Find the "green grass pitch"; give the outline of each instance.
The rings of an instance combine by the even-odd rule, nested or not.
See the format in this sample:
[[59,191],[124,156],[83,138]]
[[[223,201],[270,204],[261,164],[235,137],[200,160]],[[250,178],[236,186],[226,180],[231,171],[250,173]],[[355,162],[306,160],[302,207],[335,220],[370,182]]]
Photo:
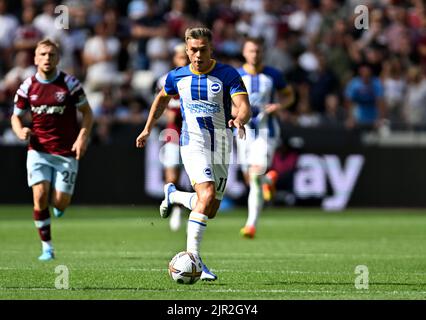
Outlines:
[[[237,209],[218,214],[216,219],[209,221],[202,246],[202,259],[219,277],[218,281],[209,283],[199,281],[193,285],[179,285],[171,281],[167,272],[167,264],[174,254],[186,248],[185,228],[176,233],[169,231],[168,222],[159,218],[158,209],[153,207],[89,207],[71,206],[62,219],[52,218],[52,230],[57,259],[50,262],[39,262],[40,244],[32,219],[31,206],[0,206],[0,299],[210,299],[247,299],[251,300],[300,299],[426,299],[426,210],[383,210],[376,209],[352,210],[336,213],[326,213],[319,210],[267,208],[261,218],[255,240],[242,239],[238,233],[246,218],[245,210]],[[369,289],[355,289],[356,265],[368,266]],[[55,281],[59,274],[54,271],[58,265],[65,265],[69,271],[69,289],[55,289]]]

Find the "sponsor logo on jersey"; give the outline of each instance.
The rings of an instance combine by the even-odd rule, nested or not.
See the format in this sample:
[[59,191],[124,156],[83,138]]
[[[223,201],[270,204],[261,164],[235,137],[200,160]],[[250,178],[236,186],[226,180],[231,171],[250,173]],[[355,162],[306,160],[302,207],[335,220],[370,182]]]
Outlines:
[[209,87],[209,91],[214,94],[215,94],[219,93],[222,89],[222,88],[221,84],[217,82],[213,82]]
[[34,95],[30,95],[30,100],[33,101],[37,100],[38,99],[38,95],[36,94],[32,94]]
[[187,107],[191,113],[202,113],[209,114],[220,113],[220,107],[218,104],[205,101],[204,100],[203,104],[197,103],[190,104],[192,103],[187,104]]
[[212,174],[211,168],[208,167],[204,169],[204,174],[208,177],[210,178]]
[[60,114],[62,115],[64,113],[66,106],[55,106],[41,105],[39,106],[31,106],[31,110],[33,113],[40,114],[44,114],[42,113],[49,114]]
[[60,103],[64,101],[66,96],[66,92],[64,91],[57,91],[59,92],[55,92],[55,96],[58,102],[60,102]]

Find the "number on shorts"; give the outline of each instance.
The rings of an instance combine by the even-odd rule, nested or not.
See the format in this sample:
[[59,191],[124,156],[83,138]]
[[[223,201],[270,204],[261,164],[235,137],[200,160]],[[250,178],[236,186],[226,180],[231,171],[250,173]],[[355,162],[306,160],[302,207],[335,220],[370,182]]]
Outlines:
[[220,192],[224,192],[226,186],[227,180],[227,178],[225,178],[221,177],[219,183],[218,188],[217,186],[217,191]]
[[76,172],[63,171],[62,173],[63,175],[63,182],[64,182],[68,184],[74,184],[75,182]]

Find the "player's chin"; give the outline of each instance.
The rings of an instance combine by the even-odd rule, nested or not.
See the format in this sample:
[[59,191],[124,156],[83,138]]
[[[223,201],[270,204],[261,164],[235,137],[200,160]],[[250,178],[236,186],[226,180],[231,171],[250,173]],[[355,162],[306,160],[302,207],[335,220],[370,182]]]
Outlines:
[[50,65],[48,66],[44,66],[42,69],[43,72],[49,74],[47,73],[51,73],[54,69],[54,67]]

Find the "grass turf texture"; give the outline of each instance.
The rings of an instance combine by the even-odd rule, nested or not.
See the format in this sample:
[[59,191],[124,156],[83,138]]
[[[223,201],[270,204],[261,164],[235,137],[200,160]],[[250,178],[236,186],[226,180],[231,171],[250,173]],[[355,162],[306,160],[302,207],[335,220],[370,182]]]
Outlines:
[[[426,299],[426,210],[349,210],[338,213],[326,213],[319,210],[267,209],[261,217],[256,240],[241,239],[238,231],[245,221],[246,213],[242,208],[219,214],[216,219],[209,221],[202,246],[202,256],[205,263],[218,274],[220,280],[210,283],[198,282],[193,285],[179,285],[171,281],[167,272],[168,262],[176,253],[186,248],[185,228],[176,233],[169,231],[168,221],[160,218],[156,207],[70,207],[62,219],[52,218],[52,230],[57,259],[49,262],[39,262],[40,244],[32,219],[31,207],[13,206],[1,206],[0,211],[0,299],[247,299]],[[366,265],[369,270],[369,290],[356,290],[354,283],[357,276],[354,272],[356,265]],[[69,271],[69,290],[55,289],[55,268],[59,265],[66,265]]]

